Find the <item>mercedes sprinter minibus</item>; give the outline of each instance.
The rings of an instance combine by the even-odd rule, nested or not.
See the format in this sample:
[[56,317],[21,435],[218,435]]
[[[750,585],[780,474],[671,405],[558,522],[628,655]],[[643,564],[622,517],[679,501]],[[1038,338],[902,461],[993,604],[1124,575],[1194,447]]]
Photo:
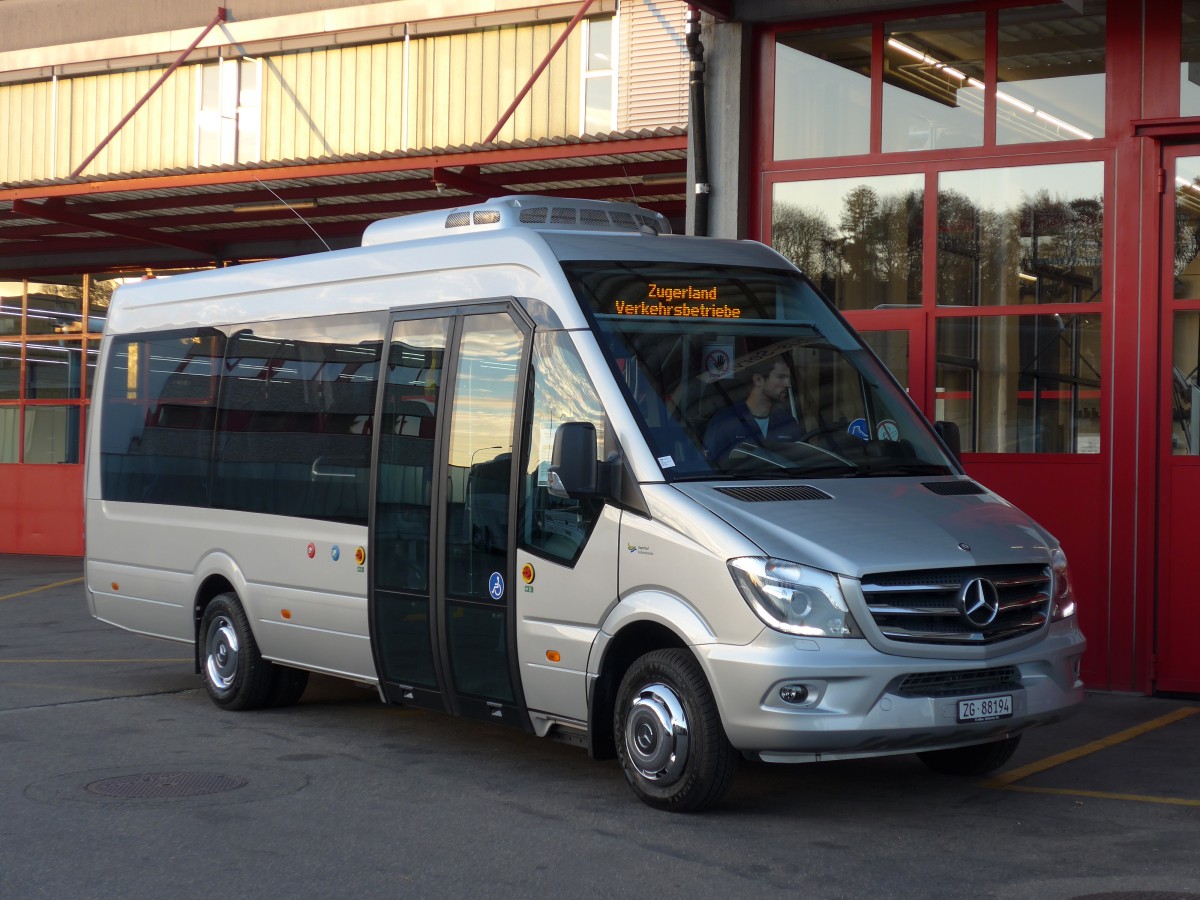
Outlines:
[[1066,558],[1052,535],[966,474],[952,449],[835,309],[792,264],[762,244],[671,235],[666,219],[634,205],[515,196],[370,224],[359,248],[129,284],[116,291],[102,344],[86,460],[87,594],[93,615],[130,631],[194,645],[197,671],[215,704],[233,710],[296,703],[312,671],[374,685],[383,701],[486,719],[586,746],[594,758],[617,757],[636,795],[655,807],[696,811],[720,800],[742,756],[784,764],[915,752],[933,770],[980,775],[1006,762],[1026,728],[1063,719],[1083,700],[1078,662],[1084,650]]

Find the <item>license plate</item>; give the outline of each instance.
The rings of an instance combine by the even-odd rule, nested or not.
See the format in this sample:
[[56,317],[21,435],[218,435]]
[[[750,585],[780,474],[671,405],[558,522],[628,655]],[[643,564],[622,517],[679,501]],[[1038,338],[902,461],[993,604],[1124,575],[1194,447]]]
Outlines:
[[964,700],[958,701],[958,722],[980,722],[1013,717],[1012,694],[987,698]]

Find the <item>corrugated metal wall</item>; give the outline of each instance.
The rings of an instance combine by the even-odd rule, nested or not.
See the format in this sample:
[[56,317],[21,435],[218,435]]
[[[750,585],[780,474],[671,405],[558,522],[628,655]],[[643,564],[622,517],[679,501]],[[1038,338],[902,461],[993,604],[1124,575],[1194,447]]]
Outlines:
[[266,160],[296,159],[394,149],[400,149],[403,130],[401,111],[405,80],[403,41],[392,43],[294,53],[268,57],[263,59],[262,138],[262,158]]
[[618,85],[617,128],[626,130],[687,124],[688,60],[685,42],[686,4],[677,0],[623,0],[620,9],[620,71]]
[[[412,42],[414,81],[409,96],[409,147],[445,147],[482,141],[566,27],[565,22],[489,29],[471,33],[432,37]],[[580,130],[581,32],[576,28],[496,139],[505,141],[575,134]]]
[[[431,147],[450,147],[482,141],[566,27],[564,22],[507,26],[375,44],[278,54],[262,58],[261,159],[266,161]],[[66,177],[143,95],[164,70],[159,68],[0,86],[0,128],[9,138],[0,143],[0,183]],[[677,0],[627,0],[621,7],[618,125],[620,129],[686,124],[686,54],[682,46],[685,5]],[[86,175],[112,174],[195,166],[198,81],[194,64],[176,71],[88,168]],[[581,125],[582,29],[575,30],[499,135],[501,142],[578,134]]]
[[[8,138],[0,143],[0,183],[65,177],[90,153],[165,71],[161,68],[23,84],[0,86],[0,129]],[[192,165],[195,109],[193,72],[187,68],[175,72],[87,169],[86,174],[126,172]]]

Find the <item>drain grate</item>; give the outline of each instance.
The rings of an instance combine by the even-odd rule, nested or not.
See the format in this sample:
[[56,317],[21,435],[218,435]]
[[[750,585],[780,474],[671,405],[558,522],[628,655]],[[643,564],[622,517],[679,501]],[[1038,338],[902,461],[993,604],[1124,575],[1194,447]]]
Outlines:
[[235,790],[248,784],[247,780],[239,777],[213,773],[150,773],[104,779],[87,784],[86,789],[90,793],[111,797],[144,799],[200,796]]

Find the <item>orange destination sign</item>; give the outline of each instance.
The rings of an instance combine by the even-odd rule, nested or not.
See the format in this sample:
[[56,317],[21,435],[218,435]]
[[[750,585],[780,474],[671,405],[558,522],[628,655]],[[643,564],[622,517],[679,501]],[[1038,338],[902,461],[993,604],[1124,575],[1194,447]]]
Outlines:
[[651,282],[648,286],[647,299],[634,302],[618,300],[613,304],[617,314],[624,315],[669,317],[740,318],[741,309],[719,301],[717,286],[699,287],[692,285],[672,288]]

